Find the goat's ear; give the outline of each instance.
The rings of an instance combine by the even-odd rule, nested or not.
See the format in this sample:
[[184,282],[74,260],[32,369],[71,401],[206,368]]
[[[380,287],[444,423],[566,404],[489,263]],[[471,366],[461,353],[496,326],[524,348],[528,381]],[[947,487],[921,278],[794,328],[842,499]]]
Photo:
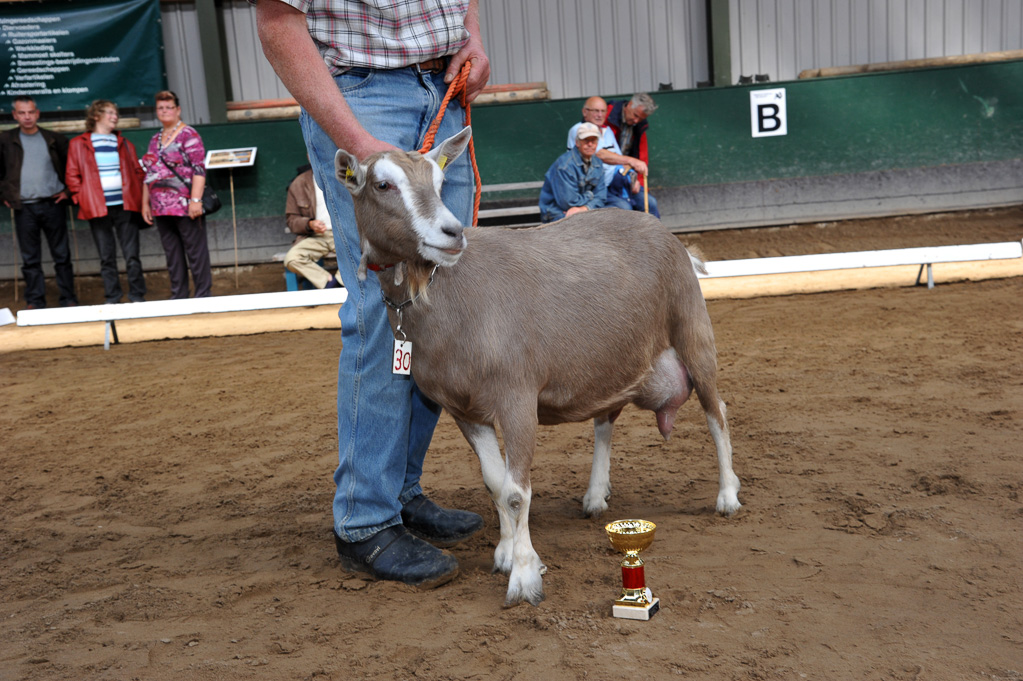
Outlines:
[[344,150],[339,149],[335,156],[335,171],[337,179],[351,191],[355,191],[361,188],[365,181],[365,168],[361,166],[355,156]]
[[471,138],[471,127],[467,126],[460,131],[460,132],[436,145],[433,150],[425,154],[428,158],[438,163],[442,170],[446,170],[447,165],[459,157],[465,150]]

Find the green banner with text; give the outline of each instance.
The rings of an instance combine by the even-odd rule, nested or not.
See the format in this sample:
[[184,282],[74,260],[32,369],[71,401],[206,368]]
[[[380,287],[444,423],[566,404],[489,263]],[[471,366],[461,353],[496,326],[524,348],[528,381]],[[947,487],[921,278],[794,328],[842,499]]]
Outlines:
[[41,2],[2,2],[0,9],[0,112],[12,111],[12,100],[19,95],[31,96],[42,111],[75,111],[85,109],[94,99],[109,99],[121,107],[151,106],[153,93],[166,87],[158,0],[49,0]]

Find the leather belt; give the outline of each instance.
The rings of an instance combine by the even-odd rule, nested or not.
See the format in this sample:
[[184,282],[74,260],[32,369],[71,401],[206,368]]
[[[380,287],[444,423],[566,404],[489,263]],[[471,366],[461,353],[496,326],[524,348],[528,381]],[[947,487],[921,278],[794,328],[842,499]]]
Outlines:
[[450,57],[442,57],[425,61],[416,65],[416,66],[420,72],[429,73],[438,73],[446,70],[450,60]]

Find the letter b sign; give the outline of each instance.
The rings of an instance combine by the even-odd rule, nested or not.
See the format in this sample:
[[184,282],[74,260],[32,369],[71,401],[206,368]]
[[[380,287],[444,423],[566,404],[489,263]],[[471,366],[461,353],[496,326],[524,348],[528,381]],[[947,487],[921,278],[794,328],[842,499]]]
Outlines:
[[760,137],[787,135],[786,97],[784,88],[756,90],[750,92],[752,137]]

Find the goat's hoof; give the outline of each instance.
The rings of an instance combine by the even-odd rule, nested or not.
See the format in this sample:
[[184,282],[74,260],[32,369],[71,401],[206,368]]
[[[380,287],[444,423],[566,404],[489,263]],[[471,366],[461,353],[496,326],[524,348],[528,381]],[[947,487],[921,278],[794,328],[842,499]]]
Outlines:
[[607,509],[608,505],[606,501],[610,496],[610,492],[602,498],[598,498],[594,500],[588,497],[584,497],[583,504],[584,513],[587,517],[595,519],[600,517]]
[[545,592],[541,591],[528,594],[522,593],[514,596],[510,594],[506,597],[503,608],[511,608],[525,602],[535,607],[545,600]]
[[721,515],[729,517],[733,516],[742,506],[736,497],[732,494],[732,498],[724,498],[720,495],[717,501],[716,510]]
[[492,574],[500,573],[506,575],[510,575],[511,569],[509,568],[506,569],[495,563],[492,568]]

